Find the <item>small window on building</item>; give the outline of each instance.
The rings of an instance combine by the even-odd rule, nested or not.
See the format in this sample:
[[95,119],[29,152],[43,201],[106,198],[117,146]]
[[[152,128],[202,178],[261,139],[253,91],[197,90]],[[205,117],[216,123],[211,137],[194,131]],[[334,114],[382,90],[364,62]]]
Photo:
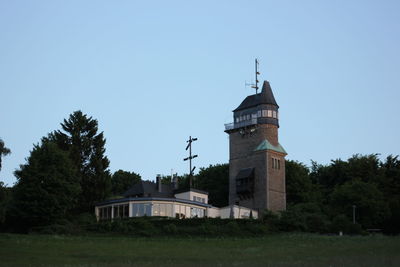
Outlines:
[[277,163],[277,169],[280,169],[280,160],[277,160],[278,165]]
[[273,111],[273,118],[277,118],[277,114],[276,111]]
[[267,110],[262,110],[262,115],[263,117],[267,117]]
[[258,112],[257,110],[257,116],[260,117],[261,117],[262,112],[261,111],[260,109]]
[[272,117],[272,110],[268,110],[267,118],[268,117]]

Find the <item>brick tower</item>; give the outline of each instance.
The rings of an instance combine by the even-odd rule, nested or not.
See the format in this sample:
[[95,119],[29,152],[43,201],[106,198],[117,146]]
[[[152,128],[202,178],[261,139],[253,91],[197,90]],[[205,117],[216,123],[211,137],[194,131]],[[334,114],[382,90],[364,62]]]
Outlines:
[[278,113],[278,106],[273,95],[272,90],[268,81],[264,81],[261,93],[248,96],[243,101],[233,112],[234,122],[225,125],[225,132],[229,134],[229,148],[230,152],[229,169],[229,204],[242,206],[258,210],[260,212],[266,209],[274,211],[285,210],[286,206],[285,173],[285,157],[287,154],[278,141],[278,130],[279,126]]

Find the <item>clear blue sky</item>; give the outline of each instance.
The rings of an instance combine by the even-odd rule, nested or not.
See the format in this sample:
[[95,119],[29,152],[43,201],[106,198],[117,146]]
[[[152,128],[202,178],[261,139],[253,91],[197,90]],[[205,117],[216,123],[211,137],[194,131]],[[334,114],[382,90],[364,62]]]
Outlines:
[[323,164],[338,158],[346,159],[354,154],[380,153],[382,158],[392,154],[400,154],[400,48],[400,1],[160,1],[36,1],[0,0],[0,137],[12,151],[11,155],[4,158],[0,179],[11,186],[15,181],[13,171],[25,162],[33,145],[50,132],[60,128],[59,124],[75,110],[80,110],[98,120],[100,129],[107,139],[106,154],[111,161],[110,170],[114,172],[119,169],[138,172],[145,179],[154,179],[157,173],[170,174],[172,169],[180,174],[187,172],[185,142],[190,135],[200,138],[193,148],[199,156],[195,161],[197,168],[211,164],[228,162],[228,137],[224,130],[224,124],[232,121],[232,112],[252,90],[244,86],[245,81],[253,81],[253,58],[258,57],[260,61],[261,80],[269,80],[280,108],[280,142],[289,154],[287,158],[310,164],[311,159]]

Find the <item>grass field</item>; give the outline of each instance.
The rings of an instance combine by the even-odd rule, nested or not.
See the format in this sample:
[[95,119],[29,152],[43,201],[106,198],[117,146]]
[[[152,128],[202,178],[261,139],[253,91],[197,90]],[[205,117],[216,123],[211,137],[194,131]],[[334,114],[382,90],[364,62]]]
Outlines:
[[279,234],[258,238],[220,238],[216,239],[198,238],[135,238],[111,236],[65,236],[0,234],[0,266],[381,266],[400,266],[400,237],[377,236],[360,236],[352,237],[326,236],[307,234]]

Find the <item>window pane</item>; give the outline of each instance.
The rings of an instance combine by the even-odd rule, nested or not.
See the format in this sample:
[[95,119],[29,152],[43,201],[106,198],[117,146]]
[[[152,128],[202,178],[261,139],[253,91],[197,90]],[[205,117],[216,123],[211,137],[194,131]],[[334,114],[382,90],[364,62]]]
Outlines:
[[123,217],[129,217],[129,205],[124,205],[124,212]]
[[159,204],[153,204],[153,215],[155,216],[159,216],[160,213],[159,208],[160,210]]
[[152,209],[151,204],[144,204],[144,215],[147,216],[151,216],[152,212]]
[[173,216],[172,208],[172,204],[166,204],[166,216],[171,217]]

